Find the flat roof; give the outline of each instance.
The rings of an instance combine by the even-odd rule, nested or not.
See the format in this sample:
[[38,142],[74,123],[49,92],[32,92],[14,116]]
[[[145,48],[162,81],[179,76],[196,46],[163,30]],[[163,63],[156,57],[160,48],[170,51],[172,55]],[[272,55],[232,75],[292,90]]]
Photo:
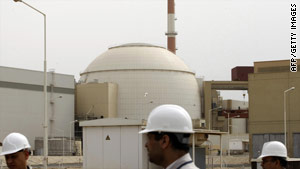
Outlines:
[[[79,122],[79,125],[82,127],[97,127],[114,126],[140,126],[145,127],[146,123],[146,120],[127,119],[119,118],[102,118],[104,119],[99,119],[83,121]],[[213,135],[218,135],[229,134],[226,132],[222,132],[218,130],[197,129],[196,129],[194,129],[194,130],[196,134],[199,133]]]
[[[290,62],[290,60],[288,59],[286,60],[275,60],[261,61],[256,61],[253,63],[269,63],[282,62]],[[300,63],[300,59],[294,59],[298,61],[297,62],[299,61]]]
[[229,134],[226,132],[222,132],[218,130],[214,130],[200,129],[194,129],[195,133],[202,133],[212,135],[218,135]]
[[144,120],[127,119],[119,118],[104,118],[102,119],[91,120],[85,121],[81,121],[79,124],[80,126],[85,127],[96,127],[113,126],[140,126],[145,125],[145,124]]
[[248,81],[203,81],[206,83],[210,83],[211,85],[211,89],[222,90],[248,90]]

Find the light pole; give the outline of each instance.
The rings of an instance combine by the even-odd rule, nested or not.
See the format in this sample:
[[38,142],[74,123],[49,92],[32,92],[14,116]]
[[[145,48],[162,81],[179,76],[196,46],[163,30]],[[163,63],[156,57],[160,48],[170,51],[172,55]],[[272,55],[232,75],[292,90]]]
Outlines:
[[230,157],[230,115],[228,112],[227,114],[228,128],[228,154]]
[[286,129],[287,131],[286,124],[286,93],[290,91],[295,89],[295,87],[292,87],[284,91],[284,137],[285,141],[284,139],[285,145],[287,148],[287,141],[286,143],[287,138],[286,134],[287,136],[287,132]]
[[[71,140],[72,140],[72,123],[74,123],[74,124],[79,121],[78,120],[75,120],[70,122],[70,153],[72,153],[72,147],[71,144],[72,144],[72,141]],[[75,139],[74,140],[75,141]],[[75,130],[74,130],[75,131]],[[75,132],[74,132],[75,133]],[[75,137],[74,138],[75,138]]]
[[211,130],[211,115],[213,110],[217,110],[222,108],[223,107],[219,107],[211,109],[209,111],[209,119],[208,122],[209,120],[208,126],[209,124],[208,129]]
[[46,14],[35,8],[25,2],[21,0],[13,0],[16,2],[21,2],[27,6],[31,8],[39,13],[43,15],[44,19],[44,84],[43,88],[44,94],[44,131],[44,158],[43,160],[44,168],[47,169],[48,159],[48,122],[47,105],[47,68],[46,51]]

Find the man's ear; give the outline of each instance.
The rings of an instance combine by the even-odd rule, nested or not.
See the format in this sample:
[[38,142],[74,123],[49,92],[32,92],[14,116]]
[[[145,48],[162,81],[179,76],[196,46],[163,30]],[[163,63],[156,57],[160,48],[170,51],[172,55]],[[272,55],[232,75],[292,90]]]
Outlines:
[[276,166],[280,166],[280,160],[276,159],[275,164],[276,162]]
[[160,141],[160,146],[161,144],[162,149],[166,149],[169,145],[170,147],[170,137],[167,135],[163,135],[163,136]]
[[23,152],[24,152],[26,160],[28,160],[30,154],[28,150],[24,150]]

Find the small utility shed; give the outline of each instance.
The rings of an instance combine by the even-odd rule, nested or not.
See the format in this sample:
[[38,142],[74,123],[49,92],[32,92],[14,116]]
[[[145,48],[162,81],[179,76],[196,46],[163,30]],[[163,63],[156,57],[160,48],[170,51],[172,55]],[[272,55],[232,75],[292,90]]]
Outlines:
[[134,120],[114,118],[107,118],[105,119],[100,119],[80,122],[80,124],[83,128],[83,167],[87,169],[144,169],[148,168],[148,162],[147,151],[144,145],[146,141],[146,135],[137,133],[142,129],[143,124],[143,120]]

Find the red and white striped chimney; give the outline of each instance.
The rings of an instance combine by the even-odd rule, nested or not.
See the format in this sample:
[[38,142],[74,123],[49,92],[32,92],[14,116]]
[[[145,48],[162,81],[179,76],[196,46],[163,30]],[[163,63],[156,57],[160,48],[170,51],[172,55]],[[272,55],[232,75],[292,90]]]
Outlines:
[[175,32],[175,5],[174,0],[168,0],[168,30],[166,34],[168,38],[167,42],[168,50],[176,54],[176,38],[177,32]]

